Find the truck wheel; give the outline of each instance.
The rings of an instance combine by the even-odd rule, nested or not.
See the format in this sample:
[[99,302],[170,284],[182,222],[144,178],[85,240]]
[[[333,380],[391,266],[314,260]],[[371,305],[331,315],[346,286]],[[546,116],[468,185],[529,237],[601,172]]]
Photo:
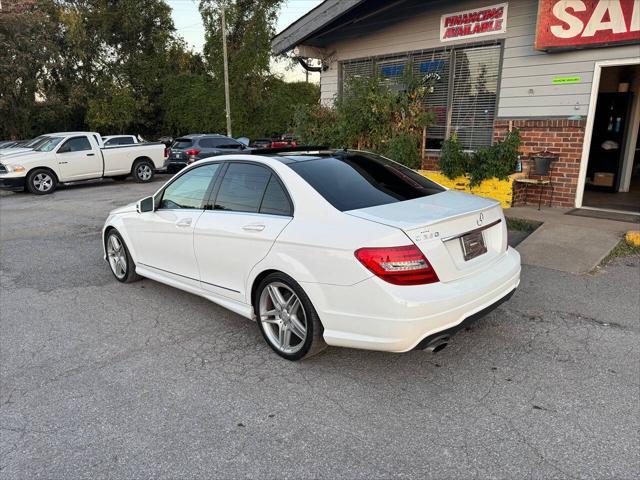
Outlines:
[[154,175],[154,166],[152,162],[148,160],[138,160],[134,165],[132,170],[132,174],[135,181],[139,183],[144,183],[148,182],[152,180]]
[[28,191],[36,195],[43,195],[52,193],[56,188],[58,181],[56,175],[46,169],[36,169],[28,173],[26,180],[26,186]]

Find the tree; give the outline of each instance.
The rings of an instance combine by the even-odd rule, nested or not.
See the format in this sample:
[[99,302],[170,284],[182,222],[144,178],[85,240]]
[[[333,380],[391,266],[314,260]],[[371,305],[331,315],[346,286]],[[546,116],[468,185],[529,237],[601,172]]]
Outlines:
[[39,8],[43,2],[5,2],[0,17],[0,86],[0,135],[21,138],[31,136],[34,120],[34,110],[37,102],[44,100],[38,97],[39,88],[47,71],[51,66],[51,59],[56,53],[57,46],[51,39],[56,27],[46,10]]
[[275,25],[278,9],[284,0],[200,0],[200,7],[206,31],[204,53],[208,70],[215,81],[214,87],[216,92],[224,90],[223,76],[222,39],[220,13],[220,3],[224,2],[227,25],[227,38],[232,124],[233,131],[237,134],[246,135],[252,131],[265,93],[264,85],[272,76],[270,70],[271,48],[271,38],[275,33]]
[[[41,0],[47,4],[59,28],[56,38],[58,53],[43,85],[43,94],[49,102],[64,106],[60,117],[70,123],[101,125],[105,128],[130,129],[138,133],[148,134],[160,132],[162,123],[163,109],[158,99],[162,93],[166,77],[192,67],[191,56],[185,52],[184,43],[175,39],[170,7],[162,0]],[[106,107],[111,104],[126,116],[119,118],[107,119]],[[112,98],[111,94],[122,95],[122,99]],[[126,118],[129,124],[122,124]]]

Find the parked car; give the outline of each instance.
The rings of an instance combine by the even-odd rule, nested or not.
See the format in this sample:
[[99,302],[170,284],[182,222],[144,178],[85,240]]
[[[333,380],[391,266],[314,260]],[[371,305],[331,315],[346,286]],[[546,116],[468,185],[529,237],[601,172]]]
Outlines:
[[258,138],[260,139],[255,139],[250,142],[250,147],[254,148],[259,149],[271,148],[272,142],[272,140],[267,138]]
[[285,134],[278,139],[272,141],[271,148],[297,147],[297,142],[295,138],[290,134]]
[[158,141],[162,143],[168,148],[172,145],[174,141],[173,137],[169,136],[163,136],[159,138]]
[[396,352],[418,348],[436,351],[444,347],[453,333],[512,296],[520,280],[520,255],[507,245],[506,223],[499,202],[445,188],[386,158],[363,152],[335,150],[324,152],[221,156],[191,164],[150,197],[110,212],[103,229],[104,257],[118,282],[131,282],[143,276],[202,296],[256,322],[267,344],[280,356],[293,361],[311,355],[330,345]]
[[101,137],[105,148],[110,147],[124,145],[131,145],[139,143],[138,138],[134,135],[112,135],[108,136]]
[[166,164],[166,169],[168,173],[174,173],[180,170],[186,166],[198,160],[227,153],[239,152],[247,149],[247,146],[235,139],[223,135],[215,134],[191,134],[176,139],[168,152],[169,154]]
[[13,146],[0,150],[0,158],[8,155],[13,155],[30,151],[37,147],[40,143],[44,141],[45,137],[44,135],[28,140],[18,142]]
[[138,144],[116,148],[104,148],[100,135],[94,132],[75,132],[66,134],[50,134],[31,151],[16,155],[0,158],[0,189],[19,190],[26,189],[32,193],[40,195],[52,193],[59,182],[70,182],[107,177],[122,180],[130,175],[138,182],[148,182],[153,178],[155,170],[161,168],[164,162],[164,145],[157,143]]

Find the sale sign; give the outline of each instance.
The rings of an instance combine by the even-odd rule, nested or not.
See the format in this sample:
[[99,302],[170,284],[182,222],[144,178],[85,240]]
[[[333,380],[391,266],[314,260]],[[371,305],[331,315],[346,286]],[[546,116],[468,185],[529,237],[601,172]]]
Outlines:
[[640,0],[539,0],[535,48],[541,50],[565,49],[589,46],[603,46],[615,44],[640,42]]
[[440,25],[440,40],[443,42],[456,40],[467,39],[506,32],[507,24],[507,3],[506,3],[453,13],[442,15]]

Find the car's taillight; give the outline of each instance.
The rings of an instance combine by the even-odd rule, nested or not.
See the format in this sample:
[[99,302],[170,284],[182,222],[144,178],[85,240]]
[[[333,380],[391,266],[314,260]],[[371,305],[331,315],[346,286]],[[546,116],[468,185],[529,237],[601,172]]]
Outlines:
[[438,282],[439,278],[431,265],[416,245],[397,247],[381,247],[361,248],[355,252],[355,256],[364,266],[381,279],[396,285],[420,285]]
[[196,149],[189,149],[185,151],[185,154],[189,156],[195,156],[199,154],[200,152],[200,150]]
[[170,150],[167,146],[164,150],[164,158],[170,157],[169,156],[170,154]]

